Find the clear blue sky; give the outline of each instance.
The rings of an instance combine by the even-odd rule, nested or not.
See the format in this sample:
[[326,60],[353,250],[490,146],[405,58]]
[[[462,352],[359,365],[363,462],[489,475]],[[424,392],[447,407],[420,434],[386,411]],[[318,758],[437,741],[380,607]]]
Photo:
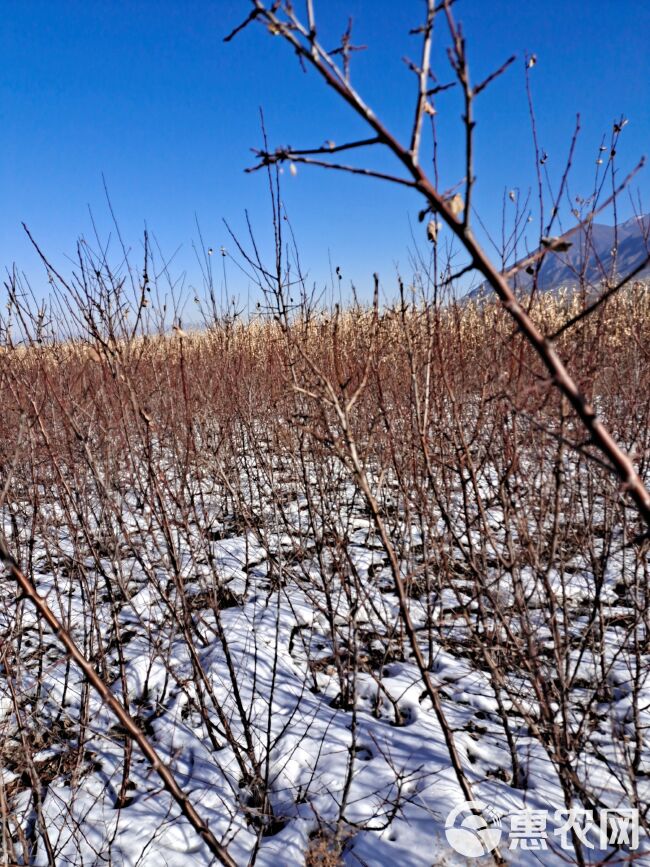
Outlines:
[[[197,213],[207,245],[232,247],[221,222],[224,216],[241,232],[245,207],[264,238],[269,220],[264,176],[242,172],[252,159],[250,148],[260,143],[258,108],[263,106],[272,145],[310,146],[363,134],[362,128],[313,74],[303,74],[285,43],[254,26],[226,45],[222,37],[249,12],[245,0],[218,2],[150,0],[3,0],[0,28],[0,117],[2,124],[0,175],[0,265],[15,262],[27,271],[37,293],[45,284],[19,225],[25,221],[44,249],[63,269],[79,235],[90,235],[89,205],[103,231],[109,227],[101,177],[104,173],[124,237],[137,249],[145,223],[168,255],[181,246],[174,264],[192,284],[199,279],[192,252]],[[650,30],[650,4],[642,0],[551,0],[542,4],[516,0],[457,0],[456,15],[465,25],[473,75],[479,80],[515,51],[520,62],[481,97],[477,106],[476,206],[491,229],[499,230],[503,189],[532,186],[534,169],[523,77],[523,53],[537,53],[533,82],[540,134],[554,178],[563,165],[577,111],[583,116],[573,190],[588,193],[601,137],[621,113],[630,119],[619,148],[620,168],[630,167],[650,149],[648,34]],[[304,265],[320,284],[329,276],[328,257],[365,292],[376,269],[390,287],[396,263],[407,272],[407,250],[420,202],[409,193],[366,180],[301,168],[296,177],[284,174],[284,197],[300,243]],[[329,45],[345,27],[348,13],[354,15],[354,40],[370,47],[354,58],[353,81],[392,130],[405,135],[412,117],[413,81],[400,58],[420,51],[408,29],[418,23],[424,5],[416,0],[316,0],[317,14]],[[437,100],[444,187],[462,178],[460,106],[452,91]],[[440,38],[435,67],[442,81],[451,77]],[[648,169],[636,184],[647,212],[650,187]],[[232,286],[246,295],[247,287],[232,270]],[[624,218],[632,213],[627,200],[621,204]]]

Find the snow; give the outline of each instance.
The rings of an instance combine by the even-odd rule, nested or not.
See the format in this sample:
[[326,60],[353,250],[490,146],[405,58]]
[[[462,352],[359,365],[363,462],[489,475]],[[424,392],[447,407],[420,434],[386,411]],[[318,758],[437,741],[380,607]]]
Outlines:
[[[265,502],[273,488],[252,490],[250,506],[266,516],[266,528],[246,530],[224,515],[219,497],[205,490],[206,509],[195,525],[175,528],[180,575],[174,579],[155,516],[141,513],[123,496],[124,521],[140,551],[83,563],[85,579],[80,581],[77,562],[78,546],[56,523],[62,515],[49,513],[58,561],[51,560],[52,548],[34,552],[36,585],[101,671],[107,671],[114,694],[123,699],[115,638],[115,617],[121,629],[129,707],[198,810],[238,864],[280,865],[302,864],[312,835],[339,822],[345,841],[342,858],[349,865],[467,864],[445,839],[445,818],[463,801],[441,730],[416,666],[400,634],[385,631],[399,614],[387,561],[352,489],[344,500],[355,505],[346,544],[320,550],[317,541],[330,528],[305,521],[305,498],[288,497],[280,520],[278,498]],[[46,788],[42,809],[58,864],[100,864],[183,867],[214,863],[202,842],[184,819],[139,751],[134,749],[127,806],[114,808],[122,780],[124,738],[110,713],[69,667],[53,636],[38,637],[38,627],[27,602],[20,604],[24,653],[17,676],[32,730],[57,724],[61,734],[33,756],[39,767],[78,747],[78,718],[88,700],[87,729],[73,786],[70,770],[55,774]],[[513,786],[511,760],[492,678],[476,656],[463,652],[467,613],[476,609],[470,582],[460,577],[457,583],[410,599],[412,619],[422,633],[432,611],[448,640],[434,640],[430,669],[474,795],[507,820],[517,811],[565,809],[557,768],[522,716],[540,717],[539,703],[522,671],[503,672],[521,691],[519,701],[502,694],[525,786]],[[592,706],[595,722],[577,764],[605,807],[630,807],[629,777],[623,771],[635,713],[650,727],[650,687],[646,663],[634,704],[631,684],[637,672],[625,647],[627,626],[615,623],[634,612],[613,588],[635,566],[632,554],[623,550],[608,562],[601,593],[615,624],[607,631],[607,679],[612,696]],[[576,644],[568,656],[588,702],[602,664],[579,644],[596,590],[589,563],[577,556],[570,573],[550,570],[544,587],[531,571],[520,574],[531,612],[543,605],[550,588],[558,601],[560,621],[571,616]],[[252,750],[266,779],[275,823],[260,837],[265,819],[242,772]],[[549,850],[508,850],[505,836],[500,851],[516,865],[559,865],[558,838],[549,833]],[[401,520],[404,566],[422,551],[422,529]],[[12,700],[4,685],[0,689],[0,717],[4,739],[16,739]],[[650,801],[650,757],[645,746],[636,780],[639,803]],[[334,648],[331,624],[356,625],[359,645]],[[18,617],[9,580],[4,578],[2,628],[6,635]],[[492,569],[499,605],[511,606],[514,592],[511,576]],[[342,699],[336,654],[357,672],[347,703]],[[103,588],[102,569],[123,592],[114,610]],[[101,660],[89,618],[92,607],[103,638],[105,659]],[[23,787],[14,797],[15,816],[29,807],[29,791]],[[634,864],[650,864],[644,830]],[[546,618],[540,618],[538,640],[554,647]],[[190,648],[180,628],[184,616],[191,618],[193,642]],[[212,740],[202,717],[199,693],[215,726]],[[42,840],[32,863],[48,864]],[[497,539],[503,516],[496,508],[491,517]],[[589,864],[607,856],[606,851],[585,852]],[[17,775],[5,767],[2,780],[8,787]],[[42,673],[36,667],[39,647],[45,648]],[[198,689],[197,659],[206,682]],[[613,859],[631,854],[610,849]]]

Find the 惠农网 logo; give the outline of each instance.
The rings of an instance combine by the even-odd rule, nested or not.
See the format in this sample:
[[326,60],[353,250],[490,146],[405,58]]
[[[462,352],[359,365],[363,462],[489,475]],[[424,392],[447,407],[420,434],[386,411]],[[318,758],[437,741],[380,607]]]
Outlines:
[[467,857],[478,857],[494,850],[498,845],[502,835],[501,818],[492,808],[480,801],[465,801],[450,812],[445,823],[445,834],[450,845],[458,853]]

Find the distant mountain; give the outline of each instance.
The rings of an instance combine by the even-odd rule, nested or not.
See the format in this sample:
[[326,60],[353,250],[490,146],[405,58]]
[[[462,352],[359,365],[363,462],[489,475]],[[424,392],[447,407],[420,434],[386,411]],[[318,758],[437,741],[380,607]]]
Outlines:
[[[616,227],[594,223],[573,233],[567,240],[572,242],[568,250],[561,252],[549,251],[545,257],[538,276],[538,286],[543,291],[552,291],[562,287],[573,288],[587,284],[598,286],[612,274],[612,260],[615,255],[615,275],[619,278],[625,277],[645,260],[650,252],[650,214],[628,220]],[[510,281],[516,288],[526,291],[532,287],[533,276],[523,269]],[[484,283],[470,293],[470,297],[476,297],[485,293],[490,288]],[[650,265],[646,265],[634,279],[641,280],[650,278]]]

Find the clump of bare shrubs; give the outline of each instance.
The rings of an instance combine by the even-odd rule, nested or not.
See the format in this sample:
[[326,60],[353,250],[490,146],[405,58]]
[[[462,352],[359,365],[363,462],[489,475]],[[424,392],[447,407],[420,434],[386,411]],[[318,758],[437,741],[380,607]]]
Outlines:
[[[350,758],[341,777],[338,814],[320,817],[307,851],[308,863],[337,863],[349,834],[387,828],[410,798],[410,776],[395,766],[395,787],[361,825],[355,825],[349,802],[360,764],[368,755],[357,721],[365,712],[393,727],[408,725],[414,711],[394,685],[393,666],[408,662],[418,671],[421,712],[435,714],[464,797],[492,778],[525,792],[530,784],[530,738],[543,748],[566,801],[597,810],[630,802],[647,827],[645,709],[648,650],[647,546],[642,524],[524,342],[500,307],[488,302],[441,301],[401,292],[393,305],[316,311],[308,303],[287,312],[281,292],[269,297],[270,313],[251,322],[214,320],[203,331],[154,334],[151,306],[134,329],[117,290],[99,322],[91,294],[68,294],[81,330],[62,340],[54,323],[46,335],[15,281],[9,287],[14,320],[1,322],[8,345],[0,360],[4,421],[2,514],[8,546],[106,683],[110,684],[146,736],[165,747],[166,713],[174,706],[211,752],[211,779],[236,788],[223,807],[227,821],[249,828],[258,848],[287,824],[298,802],[317,802],[318,782],[280,797],[276,791],[286,727],[277,728],[276,666],[286,657],[304,673],[303,693],[294,702],[287,724],[297,725],[308,695],[322,695],[332,709],[350,714]],[[89,835],[73,804],[88,777],[110,776],[115,808],[127,811],[143,785],[131,739],[118,727],[98,729],[88,686],[6,581],[3,620],[3,761],[14,775],[2,789],[3,846],[14,862],[45,850],[50,862]],[[583,390],[648,474],[650,302],[646,285],[635,283],[560,339]],[[254,600],[277,619],[272,671],[267,671],[254,630],[245,649],[227,623]],[[480,675],[495,710],[485,715],[480,698],[461,729],[449,721],[465,683],[438,677],[448,657]],[[546,295],[532,299],[532,313],[551,330],[575,314],[585,298]],[[232,584],[213,546],[234,537],[246,539],[240,580]],[[487,728],[504,749],[501,766],[484,765],[471,745]],[[70,794],[68,830],[51,831],[52,797],[62,783]],[[600,762],[610,770],[609,796],[592,786],[589,767]],[[280,629],[285,605],[294,611],[290,638]],[[624,696],[629,713],[622,719],[616,703]],[[584,864],[580,840],[575,840],[576,860]]]

